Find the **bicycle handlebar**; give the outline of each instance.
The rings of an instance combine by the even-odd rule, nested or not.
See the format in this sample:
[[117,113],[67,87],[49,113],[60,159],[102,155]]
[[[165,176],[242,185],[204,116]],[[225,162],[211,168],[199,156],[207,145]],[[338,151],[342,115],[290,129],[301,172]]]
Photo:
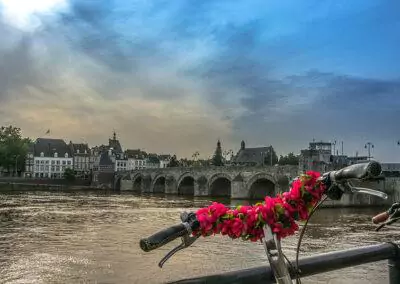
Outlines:
[[191,235],[192,231],[198,228],[200,224],[197,220],[195,213],[190,213],[181,216],[182,223],[166,228],[154,234],[147,238],[140,239],[140,246],[143,251],[148,252],[152,250],[156,249],[178,238],[187,235]]
[[[195,213],[191,213],[181,216],[182,223],[159,231],[151,236],[140,240],[140,246],[143,251],[148,252],[158,248],[180,237],[188,236],[200,226]],[[381,173],[381,167],[379,163],[374,161],[371,161],[367,163],[352,165],[336,171],[332,171],[325,173],[322,177],[325,183],[329,184],[337,182],[344,182],[349,179],[356,179],[377,178]],[[373,217],[377,220],[383,220],[383,215],[378,218]],[[343,193],[340,189],[339,199]]]
[[156,249],[176,239],[190,233],[192,231],[188,223],[181,223],[162,230],[154,234],[147,238],[140,239],[140,246],[143,251],[148,252],[152,250]]
[[379,177],[381,173],[381,164],[375,161],[371,161],[367,163],[355,164],[336,171],[332,171],[330,175],[333,181],[341,182],[350,179],[356,179],[375,178]]

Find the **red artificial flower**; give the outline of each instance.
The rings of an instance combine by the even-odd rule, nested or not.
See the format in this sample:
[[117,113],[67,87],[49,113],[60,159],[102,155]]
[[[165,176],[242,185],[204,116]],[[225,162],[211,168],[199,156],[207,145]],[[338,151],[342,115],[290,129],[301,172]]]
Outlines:
[[242,237],[247,240],[255,241],[259,240],[264,236],[263,229],[263,225],[269,225],[274,233],[280,238],[283,238],[294,234],[298,227],[296,221],[305,220],[309,217],[309,211],[321,198],[325,191],[325,187],[318,179],[321,173],[310,171],[293,182],[290,191],[279,194],[275,197],[266,197],[263,203],[257,204],[253,206],[240,206],[233,210],[220,203],[214,202],[208,207],[199,209],[196,213],[200,226],[199,230],[192,234],[197,235],[208,236],[214,234],[228,235],[232,238]]

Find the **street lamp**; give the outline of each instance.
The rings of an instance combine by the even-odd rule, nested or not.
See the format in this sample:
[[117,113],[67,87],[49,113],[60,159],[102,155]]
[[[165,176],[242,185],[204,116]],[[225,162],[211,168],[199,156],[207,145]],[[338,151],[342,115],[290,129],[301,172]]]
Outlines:
[[371,158],[371,147],[373,150],[374,146],[371,142],[367,142],[365,145],[365,149],[368,149],[368,160],[372,159]]

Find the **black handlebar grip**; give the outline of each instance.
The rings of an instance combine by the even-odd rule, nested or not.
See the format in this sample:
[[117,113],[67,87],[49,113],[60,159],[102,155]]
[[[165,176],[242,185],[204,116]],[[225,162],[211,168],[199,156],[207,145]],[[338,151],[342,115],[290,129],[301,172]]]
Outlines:
[[188,222],[187,225],[186,225],[182,223],[181,224],[172,226],[163,230],[162,230],[147,238],[144,238],[140,240],[140,246],[143,251],[148,252],[152,250],[156,249],[176,239],[177,238],[189,233],[187,226],[188,226]]
[[380,176],[382,170],[381,167],[380,163],[379,163],[375,161],[371,161],[367,163],[365,163],[355,164],[344,168],[334,172],[334,179],[335,181],[339,181],[349,179],[355,179],[372,178]]

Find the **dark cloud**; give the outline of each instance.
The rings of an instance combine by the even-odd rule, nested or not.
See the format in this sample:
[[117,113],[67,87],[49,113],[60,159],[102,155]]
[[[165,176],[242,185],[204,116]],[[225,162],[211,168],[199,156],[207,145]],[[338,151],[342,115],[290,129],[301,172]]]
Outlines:
[[[12,95],[10,91],[28,85],[33,84],[37,79],[36,69],[34,63],[34,58],[32,58],[31,51],[32,40],[29,36],[21,34],[23,35],[16,35],[17,40],[7,46],[3,46],[0,50],[0,101],[7,99]],[[7,33],[11,32],[11,29],[4,23],[0,16],[0,31],[2,31],[2,36],[5,44],[7,40]]]
[[[330,139],[335,136],[345,137],[354,141],[359,137],[373,137],[377,140],[396,138],[397,124],[400,119],[400,80],[382,80],[354,77],[320,72],[313,70],[301,76],[293,76],[286,78],[279,82],[271,82],[267,89],[274,89],[274,94],[285,93],[289,95],[287,105],[281,104],[284,113],[274,112],[272,117],[267,116],[271,110],[268,100],[265,104],[263,95],[249,97],[242,104],[246,110],[245,114],[235,119],[235,126],[239,133],[245,133],[249,135],[255,129],[260,129],[251,135],[259,142],[266,138],[271,143],[282,145],[286,143],[291,144],[290,140],[295,138],[304,143],[318,135],[322,139]],[[302,98],[301,94],[313,94]],[[268,132],[275,134],[268,137]]]

